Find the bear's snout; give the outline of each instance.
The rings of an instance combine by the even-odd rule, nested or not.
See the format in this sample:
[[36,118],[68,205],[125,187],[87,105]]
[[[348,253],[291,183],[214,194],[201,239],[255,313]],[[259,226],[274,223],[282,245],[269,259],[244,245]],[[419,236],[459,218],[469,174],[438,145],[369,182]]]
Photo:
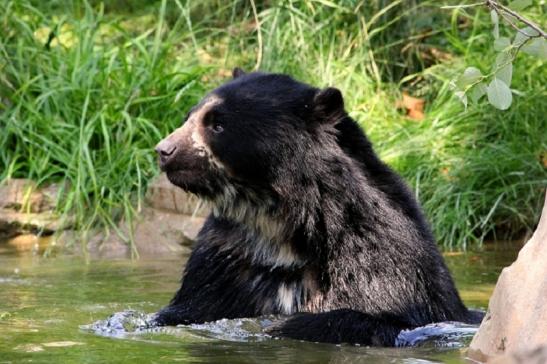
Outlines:
[[175,151],[177,148],[175,144],[176,143],[174,143],[168,139],[163,139],[156,145],[155,150],[158,153],[159,157],[159,163],[161,168],[163,168],[173,156]]

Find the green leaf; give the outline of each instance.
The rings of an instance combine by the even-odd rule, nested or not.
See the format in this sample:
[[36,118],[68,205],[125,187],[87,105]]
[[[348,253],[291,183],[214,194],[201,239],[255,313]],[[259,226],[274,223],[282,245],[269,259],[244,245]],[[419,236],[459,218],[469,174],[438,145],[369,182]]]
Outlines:
[[483,76],[480,70],[475,67],[469,67],[464,70],[464,73],[460,76],[456,82],[456,85],[459,90],[463,90],[468,86],[480,80]]
[[463,91],[457,91],[454,93],[457,98],[463,103],[465,109],[467,109],[468,102],[467,100],[467,96],[465,92]]
[[538,57],[542,59],[547,59],[547,42],[545,38],[537,38],[532,40],[521,48],[522,51],[528,54]]
[[514,16],[508,13],[504,13],[504,15],[501,20],[506,24],[512,26],[512,24],[518,24],[519,22],[519,20]]
[[489,103],[493,106],[501,110],[505,110],[509,108],[512,102],[512,96],[511,91],[507,85],[502,81],[496,78],[494,78],[491,83],[487,87],[487,95]]
[[467,94],[469,98],[472,102],[476,104],[486,93],[487,91],[487,86],[482,82],[481,82],[472,87],[471,89],[467,91]]
[[526,27],[526,28],[521,29],[516,33],[515,38],[513,44],[514,46],[518,47],[520,46],[530,38],[532,37],[536,37],[540,34],[537,31],[530,27]]
[[504,82],[507,86],[511,86],[512,74],[512,64],[510,63],[502,67],[497,70],[494,77]]
[[493,35],[495,39],[499,38],[499,18],[498,14],[495,10],[491,10],[490,15],[491,15],[491,19],[494,26],[493,31]]
[[510,86],[512,78],[512,67],[513,69],[512,62],[513,58],[510,52],[500,52],[496,58],[494,68],[494,72],[495,78],[497,78],[504,82],[508,86]]
[[494,41],[494,49],[497,51],[502,51],[509,47],[511,44],[511,42],[509,38],[505,37],[500,37]]
[[515,0],[508,4],[508,7],[513,10],[518,11],[522,10],[532,5],[533,1],[531,0]]
[[500,52],[496,57],[496,62],[495,64],[496,68],[499,67],[506,65],[508,63],[514,62],[513,61],[513,55],[509,52]]
[[495,68],[498,68],[506,65],[512,63],[513,58],[511,53],[509,52],[500,52],[496,57],[495,64]]

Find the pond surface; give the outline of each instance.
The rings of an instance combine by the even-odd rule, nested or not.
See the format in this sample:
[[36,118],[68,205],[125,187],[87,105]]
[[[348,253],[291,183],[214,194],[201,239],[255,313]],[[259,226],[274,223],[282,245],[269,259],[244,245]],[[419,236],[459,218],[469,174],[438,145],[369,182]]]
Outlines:
[[[173,362],[238,363],[462,363],[469,337],[455,344],[439,346],[430,343],[414,348],[370,348],[347,345],[316,344],[289,340],[275,340],[251,333],[261,324],[256,320],[235,320],[208,325],[180,328],[170,328],[141,333],[114,336],[102,336],[82,327],[107,318],[113,313],[122,311],[153,312],[165,305],[178,287],[181,270],[186,256],[162,257],[142,257],[138,260],[87,260],[81,257],[61,255],[48,257],[28,251],[20,251],[5,242],[0,242],[0,363],[70,363]],[[469,307],[485,309],[501,268],[513,262],[521,244],[499,244],[487,245],[481,252],[445,253],[445,258],[454,276],[463,299]]]

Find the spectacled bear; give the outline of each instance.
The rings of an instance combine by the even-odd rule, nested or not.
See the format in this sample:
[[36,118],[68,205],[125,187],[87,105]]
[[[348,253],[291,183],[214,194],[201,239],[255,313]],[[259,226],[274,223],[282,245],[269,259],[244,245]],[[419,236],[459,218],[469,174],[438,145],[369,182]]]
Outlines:
[[200,197],[211,205],[212,211],[201,230],[185,269],[182,285],[168,306],[156,313],[155,324],[162,325],[201,323],[226,318],[254,317],[271,314],[289,315],[287,319],[269,328],[270,335],[320,342],[393,346],[399,331],[441,321],[477,322],[481,315],[466,308],[460,298],[417,201],[400,177],[378,158],[365,134],[345,110],[341,92],[335,88],[317,89],[283,74],[249,73],[236,69],[232,80],[214,90],[190,111],[183,124],[156,146],[160,166],[173,184]]

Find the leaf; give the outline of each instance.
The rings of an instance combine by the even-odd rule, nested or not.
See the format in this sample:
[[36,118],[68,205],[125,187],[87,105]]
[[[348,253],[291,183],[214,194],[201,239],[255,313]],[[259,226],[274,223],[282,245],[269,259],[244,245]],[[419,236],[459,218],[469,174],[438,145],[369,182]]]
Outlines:
[[464,70],[464,73],[460,76],[456,82],[456,86],[458,89],[463,90],[468,86],[480,80],[483,76],[480,70],[475,67],[469,67]]
[[489,103],[493,106],[501,110],[505,110],[508,109],[512,102],[512,96],[511,91],[505,83],[495,77],[487,87],[487,95]]
[[502,51],[509,47],[511,44],[511,42],[509,38],[505,37],[500,37],[494,41],[494,49],[497,51]]
[[494,70],[495,72],[495,78],[497,78],[504,82],[508,86],[510,86],[512,78],[512,59],[513,61],[512,55],[508,52],[502,52],[496,57]]
[[522,10],[532,5],[532,0],[515,0],[508,4],[508,7],[513,10],[518,11]]
[[537,38],[532,40],[521,48],[522,51],[530,55],[532,55],[540,58],[541,59],[547,59],[547,42],[545,38]]
[[495,64],[495,68],[498,68],[510,63],[512,63],[513,58],[511,53],[509,52],[500,52],[496,57]]
[[493,31],[493,35],[495,39],[499,38],[499,18],[498,14],[495,10],[491,10],[490,15],[491,15],[491,19],[494,26]]
[[457,98],[463,103],[465,109],[467,109],[468,102],[466,93],[463,91],[457,91],[454,93]]
[[469,98],[472,102],[476,104],[486,93],[487,91],[487,86],[482,82],[481,82],[472,87],[471,89],[467,91],[467,94]]
[[519,21],[515,16],[514,16],[508,13],[505,13],[503,17],[502,16],[502,21],[508,25],[512,25],[520,22]]
[[507,86],[511,86],[512,74],[512,64],[510,63],[498,69],[495,74],[495,78],[496,78],[504,82]]
[[425,117],[423,109],[424,111],[425,100],[420,98],[416,98],[409,95],[405,92],[403,92],[403,96],[402,100],[397,101],[396,107],[401,107],[405,109],[407,115],[410,119],[417,120],[421,120]]
[[513,42],[514,47],[518,47],[520,46],[530,38],[532,37],[536,37],[540,34],[537,31],[530,27],[526,27],[526,28],[521,29],[516,33],[515,38]]

